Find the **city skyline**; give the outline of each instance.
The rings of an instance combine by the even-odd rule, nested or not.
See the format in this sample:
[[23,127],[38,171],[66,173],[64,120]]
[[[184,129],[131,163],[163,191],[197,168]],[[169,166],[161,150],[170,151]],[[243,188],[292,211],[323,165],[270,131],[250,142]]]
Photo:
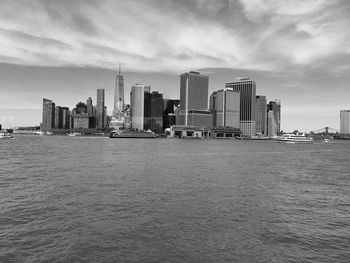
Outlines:
[[[73,106],[75,102],[93,95],[96,89],[106,89],[106,105],[110,112],[113,108],[115,76],[117,64],[122,62],[125,94],[129,93],[131,86],[137,82],[148,83],[167,98],[179,99],[179,75],[190,70],[198,71],[209,76],[209,93],[224,88],[225,83],[233,81],[235,77],[249,77],[257,83],[257,95],[265,95],[270,102],[280,98],[282,105],[282,130],[316,130],[326,126],[339,129],[339,111],[350,109],[349,73],[350,50],[347,45],[350,35],[347,31],[350,22],[346,19],[350,6],[347,1],[257,1],[168,1],[142,1],[95,1],[71,3],[66,1],[52,2],[30,1],[3,1],[0,13],[0,45],[3,52],[0,58],[0,123],[5,127],[14,126],[39,125],[41,117],[42,97],[50,98],[59,105]],[[143,23],[133,17],[134,13],[141,15]]]

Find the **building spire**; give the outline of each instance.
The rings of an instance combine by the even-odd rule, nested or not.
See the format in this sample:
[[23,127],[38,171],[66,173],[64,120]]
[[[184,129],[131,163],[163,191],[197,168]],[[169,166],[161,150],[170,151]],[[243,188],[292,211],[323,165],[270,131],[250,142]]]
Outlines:
[[119,74],[117,75],[121,76],[121,63],[119,63]]

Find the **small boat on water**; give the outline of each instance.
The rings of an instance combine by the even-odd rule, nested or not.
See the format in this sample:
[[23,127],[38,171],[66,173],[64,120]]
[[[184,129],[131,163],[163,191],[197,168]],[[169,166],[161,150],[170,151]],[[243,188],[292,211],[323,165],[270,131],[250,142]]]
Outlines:
[[156,135],[151,131],[140,131],[136,129],[125,130],[123,129],[118,129],[120,130],[115,130],[110,133],[109,136],[111,138],[156,138]]
[[79,132],[72,132],[70,133],[66,133],[67,135],[71,137],[79,136],[83,135]]
[[283,134],[283,135],[277,138],[277,142],[294,143],[313,143],[313,138],[309,137],[308,137],[304,134]]
[[0,132],[0,139],[14,139],[14,138],[10,133]]

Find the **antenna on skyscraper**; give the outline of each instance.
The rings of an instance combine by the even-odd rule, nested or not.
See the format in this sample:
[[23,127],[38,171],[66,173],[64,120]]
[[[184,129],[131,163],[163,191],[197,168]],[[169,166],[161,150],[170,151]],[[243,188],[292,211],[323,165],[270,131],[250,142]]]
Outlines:
[[119,63],[119,77],[121,74],[121,63]]

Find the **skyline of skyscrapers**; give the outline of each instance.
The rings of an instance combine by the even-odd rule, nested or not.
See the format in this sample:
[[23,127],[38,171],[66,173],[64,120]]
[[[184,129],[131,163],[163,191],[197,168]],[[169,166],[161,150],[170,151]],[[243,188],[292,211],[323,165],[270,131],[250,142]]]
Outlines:
[[229,82],[225,84],[225,88],[231,88],[235,91],[240,92],[240,127],[243,135],[251,137],[255,135],[256,125],[256,85],[255,81],[251,80],[250,78],[246,78],[236,77],[233,82]]

